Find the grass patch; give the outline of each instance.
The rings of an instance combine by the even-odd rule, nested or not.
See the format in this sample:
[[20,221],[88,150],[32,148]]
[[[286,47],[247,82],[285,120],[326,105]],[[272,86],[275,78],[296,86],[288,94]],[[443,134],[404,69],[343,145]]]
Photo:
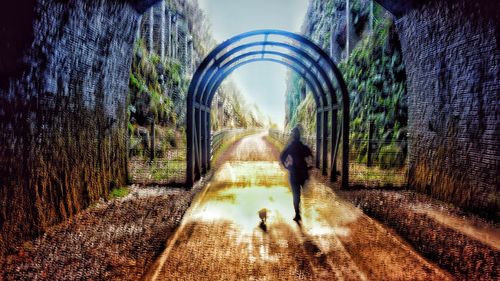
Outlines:
[[125,197],[125,196],[129,194],[130,191],[128,187],[124,186],[126,187],[115,188],[111,190],[109,195],[110,199],[119,198]]
[[158,163],[153,163],[150,170],[150,174],[155,181],[163,181],[177,178],[185,173],[186,164],[185,161],[179,160],[170,160],[167,162]]

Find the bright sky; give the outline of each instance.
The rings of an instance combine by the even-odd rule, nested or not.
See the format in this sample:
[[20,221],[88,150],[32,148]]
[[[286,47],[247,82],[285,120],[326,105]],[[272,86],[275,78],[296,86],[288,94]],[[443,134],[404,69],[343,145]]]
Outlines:
[[[207,16],[211,24],[212,33],[217,42],[220,43],[233,36],[247,31],[259,29],[280,29],[298,33],[307,9],[308,1],[304,0],[197,0],[200,6]],[[256,62],[242,67],[235,71],[231,76],[249,103],[255,103],[260,109],[264,115],[270,116],[272,121],[282,128],[284,124],[286,80],[287,69],[283,66],[274,63],[264,62]]]

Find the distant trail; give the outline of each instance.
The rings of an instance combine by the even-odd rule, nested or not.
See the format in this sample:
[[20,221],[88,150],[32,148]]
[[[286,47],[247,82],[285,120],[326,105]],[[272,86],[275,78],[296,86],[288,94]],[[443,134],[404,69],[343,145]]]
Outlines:
[[[337,197],[330,188],[312,179],[303,195],[303,222],[300,227],[293,220],[292,195],[288,186],[287,175],[276,159],[276,151],[264,138],[264,133],[244,138],[226,153],[224,160],[215,172],[212,180],[194,202],[177,231],[170,239],[165,250],[145,276],[145,280],[452,280],[448,274],[423,258],[396,235],[362,213],[359,209]],[[268,216],[266,226],[259,226],[258,211],[266,207]]]

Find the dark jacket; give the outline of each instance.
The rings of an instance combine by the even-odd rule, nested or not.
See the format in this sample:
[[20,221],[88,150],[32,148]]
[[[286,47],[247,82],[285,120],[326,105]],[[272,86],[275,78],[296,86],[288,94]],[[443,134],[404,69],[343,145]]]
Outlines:
[[294,140],[290,143],[289,143],[280,156],[280,161],[284,166],[288,156],[292,157],[292,164],[288,167],[285,166],[288,170],[290,174],[290,178],[295,181],[302,183],[306,181],[310,177],[308,172],[309,168],[305,158],[312,156],[312,153],[308,146],[304,145],[300,140]]

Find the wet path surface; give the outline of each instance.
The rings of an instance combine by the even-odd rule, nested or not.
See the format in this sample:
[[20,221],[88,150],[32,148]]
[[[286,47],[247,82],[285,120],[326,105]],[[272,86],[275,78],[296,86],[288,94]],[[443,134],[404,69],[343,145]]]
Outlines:
[[[299,225],[293,221],[292,195],[288,183],[286,172],[278,163],[276,154],[261,134],[247,137],[238,142],[228,153],[226,161],[216,170],[214,176],[186,214],[180,227],[167,243],[167,247],[145,278],[149,280],[445,280],[450,279],[448,274],[424,259],[396,235],[362,213],[359,209],[337,197],[330,188],[312,179],[302,196],[303,222]],[[267,209],[267,221],[265,225],[260,224],[259,210]]]

